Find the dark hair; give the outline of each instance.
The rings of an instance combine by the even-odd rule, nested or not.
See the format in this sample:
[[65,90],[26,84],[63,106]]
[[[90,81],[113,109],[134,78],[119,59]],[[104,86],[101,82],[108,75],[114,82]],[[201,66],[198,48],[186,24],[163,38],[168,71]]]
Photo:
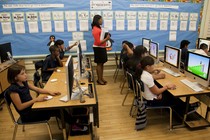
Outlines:
[[55,36],[54,35],[50,35],[49,39],[54,38],[55,40]]
[[208,48],[208,45],[204,43],[203,42],[200,46],[200,49],[204,50]]
[[19,74],[20,74],[21,71],[26,69],[25,68],[25,67],[21,65],[17,64],[15,64],[11,66],[8,68],[7,77],[7,79],[10,84],[18,82],[17,81],[16,79],[15,81],[15,77]]
[[57,40],[56,40],[55,44],[56,46],[64,44],[64,41],[59,39]]
[[95,26],[99,28],[101,28],[98,21],[103,17],[99,15],[95,15],[93,18],[93,20],[91,24],[93,30],[94,25]]
[[142,73],[145,68],[145,67],[149,65],[149,66],[154,65],[154,59],[153,58],[149,56],[146,56],[142,58],[140,62],[141,63],[137,65],[135,73],[136,77],[139,78],[141,77]]
[[180,49],[186,48],[185,47],[185,46],[190,44],[191,43],[187,40],[182,40],[180,44]]
[[55,52],[58,48],[59,49],[56,45],[52,45],[52,47],[51,45],[49,49],[50,53],[51,53]]
[[143,45],[140,45],[136,46],[136,47],[133,51],[133,55],[134,55],[141,58],[142,55],[146,53],[147,53],[147,51],[146,47],[143,46]]

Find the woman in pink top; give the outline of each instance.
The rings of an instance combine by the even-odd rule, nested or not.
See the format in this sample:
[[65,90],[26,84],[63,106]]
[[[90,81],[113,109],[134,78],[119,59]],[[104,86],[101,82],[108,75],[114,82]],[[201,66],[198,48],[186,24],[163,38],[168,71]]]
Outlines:
[[101,85],[105,85],[107,82],[103,77],[104,63],[107,62],[107,58],[106,45],[106,40],[107,42],[110,38],[110,35],[108,35],[102,40],[100,40],[101,30],[101,26],[103,22],[102,17],[99,15],[95,15],[92,22],[91,27],[92,25],[92,33],[94,40],[93,48],[94,52],[94,62],[97,63],[96,70],[98,78],[97,83]]

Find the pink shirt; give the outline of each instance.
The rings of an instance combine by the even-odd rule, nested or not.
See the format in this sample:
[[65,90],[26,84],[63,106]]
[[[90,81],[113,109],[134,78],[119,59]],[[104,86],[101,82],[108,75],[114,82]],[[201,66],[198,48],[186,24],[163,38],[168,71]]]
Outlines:
[[106,43],[101,44],[100,36],[101,34],[101,29],[95,26],[94,26],[92,30],[92,34],[94,38],[94,44],[92,45],[102,47],[106,47]]

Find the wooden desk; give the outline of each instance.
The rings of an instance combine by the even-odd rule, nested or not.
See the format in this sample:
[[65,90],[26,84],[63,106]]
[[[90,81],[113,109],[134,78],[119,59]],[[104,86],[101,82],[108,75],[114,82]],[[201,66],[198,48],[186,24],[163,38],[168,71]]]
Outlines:
[[195,121],[187,121],[187,111],[189,107],[189,103],[190,99],[191,96],[200,95],[209,94],[210,92],[210,90],[205,89],[203,88],[204,90],[200,92],[196,92],[187,86],[183,84],[180,80],[182,79],[186,79],[186,78],[182,73],[180,77],[175,77],[167,73],[165,73],[167,78],[163,79],[156,80],[159,84],[163,86],[167,84],[168,83],[172,83],[176,85],[176,89],[174,90],[168,90],[173,96],[178,97],[186,97],[186,111],[183,119],[183,123],[186,123],[189,127],[194,128],[205,126],[209,126],[210,124],[206,119],[202,118],[201,117],[197,112],[196,114],[197,116],[198,114],[200,119]]
[[[53,99],[43,102],[37,102],[31,107],[34,109],[40,109],[38,110],[47,109],[60,109],[62,118],[61,121],[62,121],[63,133],[64,139],[66,140],[67,138],[64,119],[63,115],[63,109],[67,108],[78,107],[92,107],[94,120],[93,125],[99,127],[99,119],[98,102],[96,90],[94,82],[90,83],[88,83],[88,79],[81,79],[80,81],[84,83],[85,83],[85,85],[81,85],[81,87],[86,86],[87,88],[88,84],[92,84],[93,88],[93,90],[94,98],[89,98],[88,96],[84,96],[85,100],[85,103],[80,103],[80,100],[71,100],[67,102],[63,102],[59,100],[59,99],[67,94],[66,76],[65,69],[63,69],[63,72],[55,72],[52,74],[50,78],[46,84],[44,88],[49,90],[62,92],[60,93],[62,94],[58,96],[54,96]],[[52,79],[57,79],[57,81],[55,82],[51,82]],[[44,95],[39,95],[42,96]],[[62,71],[62,67],[61,70]]]

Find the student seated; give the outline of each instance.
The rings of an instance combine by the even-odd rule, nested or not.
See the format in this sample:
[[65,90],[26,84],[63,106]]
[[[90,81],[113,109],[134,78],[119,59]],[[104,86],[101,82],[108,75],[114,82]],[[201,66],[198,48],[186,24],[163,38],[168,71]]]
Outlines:
[[[186,107],[186,103],[181,100],[182,99],[176,98],[168,92],[167,91],[168,89],[173,90],[177,89],[176,88],[176,85],[171,83],[167,83],[162,87],[160,88],[155,84],[154,79],[151,73],[154,71],[154,60],[152,57],[148,56],[145,57],[144,56],[137,67],[136,72],[136,78],[140,80],[144,83],[144,89],[143,96],[146,101],[147,101],[147,105],[152,106],[170,106],[183,115],[184,111],[184,110]],[[195,102],[197,103],[190,104],[189,111],[189,113],[195,112],[196,110],[200,104],[199,102]]]
[[195,53],[202,54],[200,55],[208,56],[208,48],[207,44],[203,43],[202,43],[199,48],[201,48],[196,50],[195,49]]
[[48,42],[47,46],[49,46],[49,47],[55,44],[55,36],[53,35],[52,34],[49,38],[50,41]]
[[188,46],[188,45],[191,43],[187,40],[182,40],[180,44],[181,54],[181,60],[185,65],[186,63],[187,56]]
[[60,55],[60,59],[63,59],[65,51],[67,51],[71,49],[72,48],[77,45],[77,43],[76,41],[73,45],[66,47],[64,47],[64,41],[59,39],[60,40],[56,40],[55,44],[59,49]]
[[48,81],[48,80],[52,74],[54,70],[55,72],[57,69],[57,67],[63,67],[63,64],[59,56],[60,55],[59,52],[59,48],[57,46],[53,45],[54,46],[50,46],[49,50],[51,54],[46,57],[43,63],[42,74],[42,80],[44,81]]

